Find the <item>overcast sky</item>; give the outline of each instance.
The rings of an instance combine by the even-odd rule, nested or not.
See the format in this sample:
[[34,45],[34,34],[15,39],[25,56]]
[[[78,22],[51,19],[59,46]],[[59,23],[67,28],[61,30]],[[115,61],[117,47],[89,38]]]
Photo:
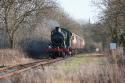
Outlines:
[[98,12],[97,11],[96,7],[93,6],[91,2],[91,0],[58,0],[61,5],[68,14],[72,17],[77,20],[83,20],[88,21],[90,18],[91,22],[92,22],[96,21]]

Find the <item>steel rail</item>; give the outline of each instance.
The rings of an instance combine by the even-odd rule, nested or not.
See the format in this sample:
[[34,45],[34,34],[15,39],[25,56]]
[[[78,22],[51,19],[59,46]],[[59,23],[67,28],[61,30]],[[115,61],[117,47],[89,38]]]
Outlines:
[[[61,58],[57,58],[59,59],[54,59],[48,60],[50,59],[46,60],[43,60],[32,63],[19,65],[11,67],[6,68],[0,71],[0,74],[3,73],[5,74],[1,75],[0,76],[0,80],[5,79],[9,78],[8,77],[16,75],[29,70],[33,68],[35,68],[39,66],[42,66],[43,68],[43,66],[51,64],[65,59]],[[12,70],[13,70],[13,71],[12,72]]]
[[10,66],[4,67],[6,68],[1,68],[0,71],[1,72],[5,71],[12,68],[17,67],[24,66],[36,63],[47,60],[49,59],[46,59],[42,60],[44,59],[36,61],[35,61],[23,64],[19,64]]

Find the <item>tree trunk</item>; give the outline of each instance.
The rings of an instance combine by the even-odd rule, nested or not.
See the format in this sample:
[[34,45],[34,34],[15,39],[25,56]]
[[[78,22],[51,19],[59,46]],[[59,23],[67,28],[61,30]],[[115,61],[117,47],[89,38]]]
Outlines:
[[14,48],[14,43],[13,39],[10,38],[9,42],[10,44],[10,48]]
[[9,48],[14,48],[14,34],[12,35],[8,35],[9,41]]

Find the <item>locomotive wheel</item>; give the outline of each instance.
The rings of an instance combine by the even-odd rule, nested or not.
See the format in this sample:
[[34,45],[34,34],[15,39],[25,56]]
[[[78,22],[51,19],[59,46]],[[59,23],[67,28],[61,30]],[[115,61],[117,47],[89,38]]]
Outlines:
[[52,54],[49,54],[49,57],[53,59],[57,59],[56,58],[54,53],[50,53]]
[[66,53],[64,52],[62,52],[62,57],[65,58],[66,57]]
[[50,57],[53,59],[57,59],[56,58],[54,55]]

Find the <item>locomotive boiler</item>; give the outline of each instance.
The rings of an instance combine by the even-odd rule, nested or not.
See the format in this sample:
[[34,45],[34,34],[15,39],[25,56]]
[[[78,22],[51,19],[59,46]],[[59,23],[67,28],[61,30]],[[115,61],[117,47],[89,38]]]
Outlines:
[[69,30],[63,28],[57,27],[51,32],[51,42],[49,46],[49,52],[48,50],[49,56],[49,57],[53,58],[60,57],[65,57],[66,56],[75,54],[79,50],[84,48],[84,40],[82,38],[75,34],[70,32]]

